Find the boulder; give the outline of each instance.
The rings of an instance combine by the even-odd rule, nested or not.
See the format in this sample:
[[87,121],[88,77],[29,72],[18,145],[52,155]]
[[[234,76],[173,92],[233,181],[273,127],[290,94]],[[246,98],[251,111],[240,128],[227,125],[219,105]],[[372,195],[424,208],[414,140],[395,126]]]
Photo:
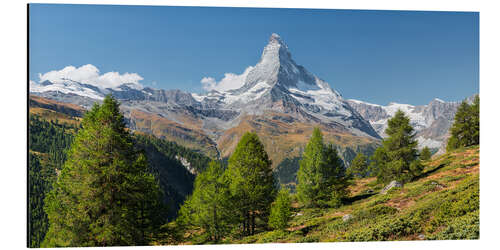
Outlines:
[[402,187],[402,184],[400,182],[393,180],[395,181],[391,181],[386,187],[384,187],[380,193],[382,194],[386,194],[390,189],[397,187]]
[[342,217],[342,218],[344,222],[346,222],[352,219],[352,215],[351,214],[347,214]]

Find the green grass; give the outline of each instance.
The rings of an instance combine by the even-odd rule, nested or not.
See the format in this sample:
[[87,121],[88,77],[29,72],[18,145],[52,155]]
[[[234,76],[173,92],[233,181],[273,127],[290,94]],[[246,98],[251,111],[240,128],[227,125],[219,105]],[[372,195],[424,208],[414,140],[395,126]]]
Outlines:
[[[473,147],[466,149],[460,149],[427,161],[425,170],[421,178],[407,184],[402,188],[391,189],[385,196],[377,192],[384,186],[373,180],[357,180],[355,185],[352,203],[336,208],[309,208],[297,207],[293,209],[293,214],[300,213],[301,215],[292,217],[287,230],[279,231],[262,231],[256,235],[239,238],[227,238],[225,243],[316,242],[414,240],[424,239],[430,240],[467,239],[479,239],[479,147]],[[346,214],[351,214],[352,218],[345,223],[341,217]],[[375,190],[375,195],[365,195],[368,189]]]

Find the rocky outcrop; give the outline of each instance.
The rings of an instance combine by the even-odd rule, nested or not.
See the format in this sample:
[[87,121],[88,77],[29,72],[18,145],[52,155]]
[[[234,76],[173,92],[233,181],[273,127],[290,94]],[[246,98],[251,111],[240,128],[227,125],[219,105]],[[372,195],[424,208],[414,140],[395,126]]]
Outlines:
[[386,186],[382,189],[380,193],[382,194],[386,194],[389,190],[394,189],[392,188],[402,187],[402,183],[399,182],[394,180],[395,181],[392,181]]

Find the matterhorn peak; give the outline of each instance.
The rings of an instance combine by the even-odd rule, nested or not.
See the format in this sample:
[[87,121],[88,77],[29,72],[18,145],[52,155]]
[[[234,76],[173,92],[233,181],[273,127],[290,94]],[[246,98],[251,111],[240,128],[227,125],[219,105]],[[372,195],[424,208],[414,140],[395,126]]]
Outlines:
[[281,45],[284,45],[286,48],[286,45],[279,35],[275,33],[272,33],[269,39],[269,43],[277,43]]
[[270,60],[276,60],[280,61],[285,60],[289,60],[291,59],[291,55],[286,44],[278,34],[274,33],[272,33],[269,39],[268,43],[264,49],[262,54],[261,61]]

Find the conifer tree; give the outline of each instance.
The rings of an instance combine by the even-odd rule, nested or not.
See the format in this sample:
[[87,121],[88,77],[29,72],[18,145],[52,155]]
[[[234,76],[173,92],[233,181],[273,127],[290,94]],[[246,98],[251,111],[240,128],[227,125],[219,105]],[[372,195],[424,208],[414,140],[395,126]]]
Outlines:
[[223,178],[224,169],[219,162],[212,161],[206,170],[197,175],[192,195],[188,198],[180,210],[177,222],[183,226],[192,225],[202,228],[208,235],[210,240],[217,242],[229,232],[231,224],[234,222],[234,213],[232,210],[229,189],[228,185]]
[[354,176],[355,177],[361,178],[366,177],[368,173],[368,169],[367,158],[364,154],[360,152],[356,156],[351,163],[350,167],[348,169],[348,173]]
[[471,106],[471,113],[472,133],[471,145],[479,145],[480,141],[480,133],[479,135],[480,127],[480,104],[479,95],[476,95]]
[[253,235],[255,231],[257,218],[267,224],[267,220],[269,215],[270,205],[273,201],[276,194],[275,182],[271,167],[271,162],[265,150],[263,145],[256,134],[247,132],[241,138],[234,152],[229,159],[228,168],[226,172],[226,176],[234,204],[240,215],[239,221],[242,222],[243,235]]
[[459,148],[466,147],[479,144],[479,97],[480,96],[476,95],[471,106],[465,100],[461,103],[456,112],[453,125],[450,129],[450,137],[448,140],[447,147],[447,151]]
[[146,245],[155,229],[157,223],[161,223],[163,219],[156,217],[160,208],[161,192],[156,177],[149,173],[146,159],[144,155],[134,149],[131,137],[125,126],[123,115],[119,112],[119,104],[114,98],[107,96],[101,105],[95,104],[91,110],[86,113],[82,121],[82,129],[79,130],[69,151],[67,159],[51,191],[46,198],[45,208],[49,221],[49,228],[42,246],[46,247],[91,246]]
[[431,155],[430,149],[426,146],[421,150],[420,155],[420,159],[424,161],[428,160],[430,159],[432,154]]
[[297,197],[301,203],[307,206],[317,206],[318,199],[317,195],[324,186],[321,181],[322,179],[319,169],[324,161],[324,147],[322,134],[319,128],[315,128],[309,141],[303,153],[302,158],[299,163],[299,169],[297,173]]
[[339,155],[337,150],[332,144],[328,144],[328,145],[324,147],[324,163],[320,166],[320,170],[322,178],[323,178],[322,183],[323,188],[319,190],[318,197],[318,204],[321,206],[326,206],[337,207],[341,205],[343,199],[347,197],[348,193],[347,189],[350,183],[352,176],[346,173],[346,170],[343,162]]
[[277,195],[275,200],[271,206],[271,211],[269,219],[269,226],[274,229],[277,230],[277,229],[282,230],[286,228],[289,221],[291,217],[291,201],[289,191],[286,187],[282,186]]
[[384,131],[388,136],[382,143],[383,149],[376,151],[373,160],[376,162],[378,170],[377,177],[380,182],[387,182],[392,180],[396,180],[404,183],[410,181],[415,177],[420,175],[423,167],[418,159],[418,152],[417,148],[418,142],[414,139],[415,135],[413,127],[409,124],[409,118],[399,109],[394,116],[388,122],[388,128]]
[[330,201],[334,200],[336,204],[342,199],[345,194],[345,190],[348,183],[348,179],[342,162],[338,155],[337,150],[331,145],[325,146],[323,142],[323,138],[319,128],[315,128],[311,137],[304,151],[297,176],[298,181],[297,186],[297,193],[299,201],[306,206],[318,207],[327,205]]

